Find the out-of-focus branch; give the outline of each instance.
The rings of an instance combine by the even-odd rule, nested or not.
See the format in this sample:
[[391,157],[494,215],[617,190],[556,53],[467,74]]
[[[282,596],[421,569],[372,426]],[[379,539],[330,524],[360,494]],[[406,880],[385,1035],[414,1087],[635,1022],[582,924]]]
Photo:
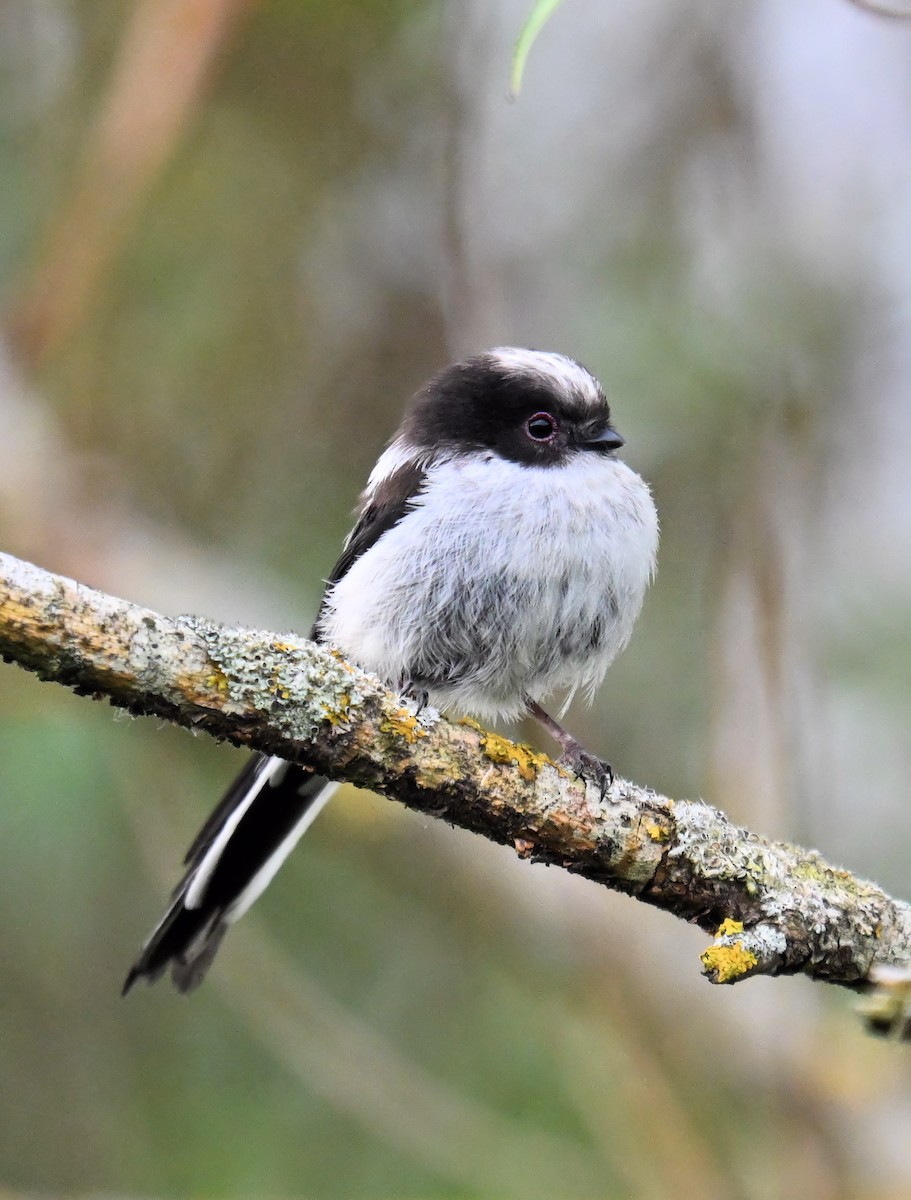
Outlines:
[[514,847],[521,857],[560,866],[694,922],[715,935],[702,957],[703,971],[713,983],[731,983],[755,974],[802,974],[852,986],[867,980],[872,968],[911,961],[911,906],[825,862],[816,852],[772,842],[730,823],[724,815],[702,803],[675,801],[618,778],[605,798],[540,754],[467,722],[448,721],[430,709],[419,716],[377,681],[326,649],[288,635],[225,627],[197,617],[168,618],[0,553],[0,654],[43,677],[141,714],[161,716],[192,729],[310,765],[326,775],[378,790],[410,806]]
[[108,267],[120,251],[144,199],[178,145],[199,108],[219,55],[257,0],[137,0],[127,21],[110,81],[103,95],[70,192],[64,198],[48,233],[42,258],[11,309],[8,324],[20,357],[29,365],[37,364],[84,321]]
[[911,18],[911,7],[906,0],[898,0],[894,2],[875,0],[848,0],[851,4],[875,15],[892,19],[906,19]]

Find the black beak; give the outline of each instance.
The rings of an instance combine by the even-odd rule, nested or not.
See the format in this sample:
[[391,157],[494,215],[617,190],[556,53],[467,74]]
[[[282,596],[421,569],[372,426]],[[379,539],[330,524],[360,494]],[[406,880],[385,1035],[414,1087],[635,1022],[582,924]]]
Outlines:
[[606,426],[600,432],[585,437],[582,443],[583,447],[599,450],[617,450],[625,444],[625,439],[610,426]]

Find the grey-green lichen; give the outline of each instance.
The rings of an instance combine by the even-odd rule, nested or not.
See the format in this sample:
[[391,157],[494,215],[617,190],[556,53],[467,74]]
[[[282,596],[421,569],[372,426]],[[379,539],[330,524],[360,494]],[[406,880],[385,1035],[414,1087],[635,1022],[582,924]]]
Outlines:
[[380,686],[378,681],[357,670],[331,651],[287,634],[276,634],[239,627],[227,628],[197,617],[185,616],[179,620],[189,634],[202,643],[219,679],[219,690],[224,692],[223,711],[239,714],[248,711],[269,712],[271,721],[287,736],[304,741],[313,740],[324,721],[334,724],[349,721],[363,702],[365,691],[371,694]]
[[348,663],[336,650],[296,638],[289,633],[278,634],[239,627],[227,628],[201,618],[186,615],[179,620],[188,637],[201,643],[211,666],[205,684],[217,690],[217,706],[221,712],[236,714],[256,713],[265,715],[282,742],[313,743],[327,727],[337,733],[365,722],[367,704],[379,705],[376,729],[393,743],[414,746],[440,720],[437,710],[426,706],[419,714],[413,705],[387,692],[380,680]]
[[[746,927],[734,941],[721,935],[702,957],[706,974],[716,982],[731,982],[748,974],[800,970],[824,978],[838,978],[843,982],[863,978],[882,951],[878,942],[884,922],[893,921],[896,904],[878,888],[826,862],[817,852],[767,840],[732,825],[723,814],[705,805],[679,801],[675,807],[677,836],[668,858],[685,860],[685,875],[711,881]],[[903,954],[907,953],[907,941],[902,937]]]

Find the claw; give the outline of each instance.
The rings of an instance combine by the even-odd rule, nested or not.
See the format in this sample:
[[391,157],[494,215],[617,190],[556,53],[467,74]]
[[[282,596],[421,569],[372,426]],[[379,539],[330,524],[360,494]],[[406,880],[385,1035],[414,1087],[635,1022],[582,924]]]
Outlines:
[[416,709],[415,715],[419,717],[423,709],[429,705],[429,692],[425,689],[416,686],[410,679],[402,688],[402,697],[414,702]]
[[580,779],[593,781],[598,787],[602,801],[613,784],[614,778],[613,769],[609,763],[591,754],[577,744],[568,749],[557,759],[558,763],[573,771]]

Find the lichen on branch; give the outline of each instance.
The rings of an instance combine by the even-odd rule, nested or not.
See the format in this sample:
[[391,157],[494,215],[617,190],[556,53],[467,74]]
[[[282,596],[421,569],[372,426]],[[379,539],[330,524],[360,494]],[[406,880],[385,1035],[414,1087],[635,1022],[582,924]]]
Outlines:
[[158,717],[312,767],[330,777],[374,789],[409,806],[514,848],[521,857],[558,866],[654,905],[703,928],[715,939],[702,956],[703,971],[712,983],[732,983],[754,974],[797,974],[857,987],[874,971],[911,962],[911,906],[825,862],[818,853],[761,837],[730,822],[722,813],[700,802],[676,801],[617,777],[605,797],[540,753],[466,721],[450,721],[430,708],[416,714],[413,706],[331,650],[289,635],[225,626],[197,617],[167,617],[0,553],[0,655],[46,679],[141,714]]

